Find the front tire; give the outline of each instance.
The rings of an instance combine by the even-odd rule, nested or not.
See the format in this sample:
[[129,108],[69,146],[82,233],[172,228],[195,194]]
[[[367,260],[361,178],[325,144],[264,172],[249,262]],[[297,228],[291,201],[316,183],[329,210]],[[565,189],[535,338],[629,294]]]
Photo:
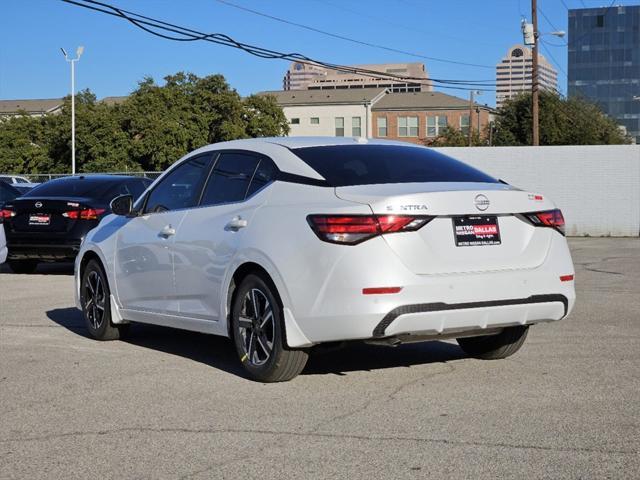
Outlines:
[[506,358],[516,353],[523,345],[528,333],[528,326],[517,326],[505,328],[500,334],[475,337],[458,338],[457,342],[464,352],[473,357],[486,360],[493,360]]
[[283,314],[274,288],[268,280],[259,275],[251,274],[242,281],[237,289],[232,308],[232,334],[235,347],[244,369],[252,379],[263,382],[279,382],[291,380],[301,372],[306,364],[308,357],[307,350],[292,350],[286,346]]
[[30,274],[34,273],[38,266],[38,262],[33,260],[8,260],[8,264],[11,269],[14,273],[21,274]]
[[110,291],[106,276],[100,263],[95,260],[91,260],[87,265],[83,273],[80,291],[82,309],[87,329],[91,337],[98,340],[116,340],[124,337],[128,330],[129,324],[116,325],[111,322],[110,301]]

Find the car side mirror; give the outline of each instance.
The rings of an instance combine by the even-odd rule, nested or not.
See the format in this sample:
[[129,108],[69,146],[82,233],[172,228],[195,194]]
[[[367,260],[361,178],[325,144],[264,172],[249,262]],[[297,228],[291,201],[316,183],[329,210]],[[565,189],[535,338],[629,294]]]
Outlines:
[[132,214],[133,206],[133,196],[129,194],[124,194],[126,195],[121,195],[115,198],[111,201],[110,206],[112,211],[115,215],[128,216]]

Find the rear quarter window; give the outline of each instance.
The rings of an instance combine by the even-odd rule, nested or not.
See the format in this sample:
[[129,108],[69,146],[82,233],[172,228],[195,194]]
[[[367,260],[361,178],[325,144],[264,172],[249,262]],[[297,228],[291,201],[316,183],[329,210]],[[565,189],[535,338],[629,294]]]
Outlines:
[[438,152],[425,148],[396,145],[341,145],[339,146],[324,146],[299,148],[291,150],[306,163],[326,179],[330,186],[336,187],[373,184],[428,182],[465,182],[498,183],[498,180],[466,164]]

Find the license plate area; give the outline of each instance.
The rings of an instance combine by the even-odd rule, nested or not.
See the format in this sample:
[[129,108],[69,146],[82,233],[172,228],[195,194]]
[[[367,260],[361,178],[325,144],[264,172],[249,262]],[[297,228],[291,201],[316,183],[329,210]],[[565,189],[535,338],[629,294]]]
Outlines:
[[488,246],[501,244],[500,233],[497,216],[470,216],[452,217],[455,243],[457,247],[474,246]]
[[31,226],[49,226],[51,222],[51,215],[47,214],[30,214],[29,217],[28,224]]

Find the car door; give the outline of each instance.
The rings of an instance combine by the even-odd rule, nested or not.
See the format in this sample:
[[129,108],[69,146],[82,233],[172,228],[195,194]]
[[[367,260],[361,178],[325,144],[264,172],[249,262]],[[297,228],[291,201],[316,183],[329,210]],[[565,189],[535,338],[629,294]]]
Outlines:
[[229,263],[233,258],[257,208],[264,202],[266,193],[262,193],[263,189],[273,178],[276,170],[272,160],[250,152],[234,151],[219,154],[203,192],[200,206],[188,212],[175,239],[175,268],[176,288],[181,315],[192,318],[215,321],[220,317],[220,298],[223,278]]
[[210,170],[210,155],[203,155],[185,161],[176,167],[157,184],[146,196],[141,206],[141,214],[130,219],[119,231],[115,258],[116,286],[119,299],[124,309],[134,311],[167,314],[178,314],[179,308],[175,294],[174,273],[174,255],[173,246],[175,237],[189,208],[198,204],[204,182]]

